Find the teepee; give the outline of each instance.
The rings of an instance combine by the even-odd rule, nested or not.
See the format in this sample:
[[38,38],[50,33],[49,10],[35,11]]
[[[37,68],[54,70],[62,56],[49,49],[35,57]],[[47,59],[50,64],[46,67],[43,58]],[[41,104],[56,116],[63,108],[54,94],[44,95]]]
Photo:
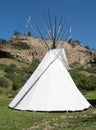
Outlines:
[[[21,110],[38,111],[78,111],[86,109],[90,107],[91,106],[90,104],[81,93],[76,86],[70,75],[68,71],[69,67],[65,52],[63,48],[56,49],[56,48],[58,41],[56,38],[60,38],[61,40],[61,36],[60,32],[62,31],[60,27],[61,27],[62,19],[61,19],[57,30],[56,25],[56,16],[55,18],[55,23],[54,28],[52,31],[51,22],[46,24],[50,27],[50,30],[48,31],[49,35],[52,39],[51,39],[53,44],[52,45],[52,50],[51,48],[50,50],[48,45],[45,47],[49,49],[49,50],[39,65],[35,71],[28,80],[20,91],[16,96],[11,102],[9,105],[10,108],[15,109]],[[50,14],[48,14],[49,15],[48,17],[50,22]],[[38,28],[36,29],[40,32],[38,29]]]

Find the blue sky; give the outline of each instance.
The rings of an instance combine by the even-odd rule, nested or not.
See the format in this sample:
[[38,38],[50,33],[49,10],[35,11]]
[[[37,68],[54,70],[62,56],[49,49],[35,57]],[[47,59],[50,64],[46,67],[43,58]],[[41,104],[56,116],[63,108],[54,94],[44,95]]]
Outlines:
[[79,40],[84,46],[88,45],[91,48],[96,48],[96,0],[0,0],[0,38],[5,38],[3,39],[9,40],[12,36],[13,35],[15,30],[19,31],[22,35],[26,33],[26,20],[29,16],[33,16],[36,21],[37,21],[38,25],[44,28],[44,25],[42,25],[44,18],[44,11],[45,13],[48,9],[49,8],[52,15],[55,15],[55,13],[57,17],[59,16],[63,16],[63,19],[65,19],[66,23],[72,23],[72,39],[75,40]]

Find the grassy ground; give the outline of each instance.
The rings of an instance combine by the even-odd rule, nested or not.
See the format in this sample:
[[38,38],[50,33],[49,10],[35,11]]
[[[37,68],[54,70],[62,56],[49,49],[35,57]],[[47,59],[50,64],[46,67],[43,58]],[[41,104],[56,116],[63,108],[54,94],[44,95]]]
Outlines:
[[[10,103],[11,99],[9,98],[0,98],[0,130],[95,130],[96,128],[96,108],[89,109],[81,112],[64,112],[60,113],[56,112],[55,113],[37,112],[32,112],[20,111],[12,110],[8,108],[8,104]],[[88,92],[86,95],[87,98],[91,100],[94,99],[96,103],[96,92]],[[96,104],[93,104],[94,105],[96,105]]]

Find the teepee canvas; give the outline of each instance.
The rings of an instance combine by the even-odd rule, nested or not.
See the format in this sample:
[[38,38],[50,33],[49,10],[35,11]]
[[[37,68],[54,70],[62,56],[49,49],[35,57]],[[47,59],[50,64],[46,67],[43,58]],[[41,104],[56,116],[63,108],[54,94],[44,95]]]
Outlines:
[[66,70],[69,69],[69,68],[65,53],[64,54],[64,49],[54,49],[47,52],[47,53],[42,61],[33,74],[21,90],[9,105],[10,108],[23,110],[38,111],[77,111],[87,109],[90,105],[83,95],[80,92],[73,81],[68,71]]
[[[41,32],[37,26],[35,22],[35,25],[37,30],[40,34],[42,38],[41,41],[43,44],[48,50],[47,54],[45,56],[35,71],[28,80],[20,91],[12,101],[9,105],[10,108],[15,109],[21,110],[38,111],[78,111],[86,109],[90,107],[91,106],[89,103],[81,93],[76,86],[70,75],[68,71],[70,68],[68,64],[65,52],[61,45],[60,49],[56,49],[57,46],[60,40],[62,39],[63,35],[66,35],[70,26],[65,30],[67,31],[62,31],[64,27],[64,24],[62,24],[62,16],[59,23],[57,27],[57,19],[55,16],[54,21],[54,25],[52,29],[51,17],[49,11],[48,13],[48,17],[45,17],[46,24],[48,28],[48,34],[49,38],[52,43],[52,47],[50,48],[44,39],[44,38]],[[48,21],[49,19],[49,23]]]

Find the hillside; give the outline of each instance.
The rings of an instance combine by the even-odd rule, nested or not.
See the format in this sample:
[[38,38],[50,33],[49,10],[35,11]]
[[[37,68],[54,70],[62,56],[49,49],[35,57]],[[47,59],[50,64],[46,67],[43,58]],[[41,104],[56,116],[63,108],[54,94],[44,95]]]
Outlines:
[[[43,58],[47,51],[43,45],[42,46],[41,39],[32,37],[24,36],[19,36],[15,37],[15,35],[9,42],[9,44],[6,44],[0,45],[0,63],[2,62],[2,58],[12,58],[10,59],[15,58],[17,60],[30,64],[34,59],[37,60],[41,61],[42,57]],[[59,41],[58,44],[59,48],[62,44],[62,42],[64,42],[64,47],[68,60],[69,64],[78,64],[83,65],[87,64],[91,62],[94,62],[94,58],[95,52],[87,49],[87,48],[84,47],[80,44],[74,41],[70,42],[71,43],[66,42],[62,41]],[[51,41],[50,40],[46,40],[46,42],[50,45],[51,45]]]
[[[13,97],[22,87],[30,76],[34,71],[46,53],[47,51],[44,46],[40,43],[40,39],[31,37],[21,36],[17,36],[19,37],[14,37],[6,44],[1,44],[0,47],[0,96],[4,96]],[[96,52],[94,51],[89,50],[80,45],[80,43],[73,41],[69,43],[65,42],[64,44],[64,48],[68,59],[68,61],[72,69],[69,71],[78,88],[84,90],[84,91],[89,90],[96,90],[96,65],[96,61],[95,56],[96,58]],[[59,41],[57,46],[61,46],[63,41]],[[51,47],[51,42],[50,40],[46,40],[46,41]]]

